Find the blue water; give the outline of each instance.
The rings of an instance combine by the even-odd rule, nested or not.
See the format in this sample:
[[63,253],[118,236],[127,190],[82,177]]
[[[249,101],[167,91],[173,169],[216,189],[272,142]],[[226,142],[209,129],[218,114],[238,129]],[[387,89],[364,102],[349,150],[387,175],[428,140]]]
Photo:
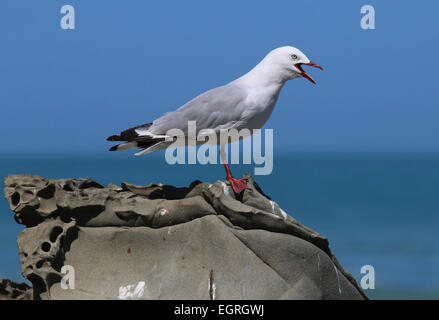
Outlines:
[[[385,299],[402,298],[439,298],[439,248],[436,234],[439,226],[439,155],[428,154],[325,154],[296,152],[275,156],[273,175],[256,177],[262,189],[286,211],[298,220],[329,238],[331,248],[345,268],[359,281],[361,277],[360,270],[363,265],[372,265],[375,270],[375,290],[365,290],[371,298]],[[146,157],[133,157],[127,152],[87,156],[53,156],[44,158],[33,155],[0,158],[0,176],[19,173],[31,173],[53,178],[84,177],[89,176],[102,184],[128,182],[138,184],[147,184],[155,182],[184,186],[196,179],[213,182],[224,177],[222,165],[166,165],[162,153]],[[7,202],[3,198],[0,202],[0,277],[22,281],[17,251],[16,238],[22,227],[16,224]],[[253,173],[251,166],[233,165],[232,170],[236,177],[245,172]]]

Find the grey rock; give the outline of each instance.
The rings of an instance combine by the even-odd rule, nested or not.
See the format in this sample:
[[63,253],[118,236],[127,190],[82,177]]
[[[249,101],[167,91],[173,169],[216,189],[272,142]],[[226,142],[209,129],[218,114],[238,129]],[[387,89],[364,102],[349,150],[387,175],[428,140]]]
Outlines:
[[[120,187],[111,184],[106,188],[89,178],[52,180],[32,175],[13,175],[5,178],[5,196],[15,214],[16,221],[28,227],[18,236],[19,253],[23,276],[32,281],[35,299],[368,299],[353,278],[340,264],[329,248],[329,242],[325,237],[301,224],[285,212],[261,190],[251,176],[247,176],[250,188],[237,198],[227,182],[219,181],[213,184],[196,181],[188,187],[181,188],[160,184],[141,186],[125,183]],[[62,269],[71,265],[75,279],[63,280],[71,272]]]
[[62,277],[60,270],[65,260],[64,253],[69,251],[72,240],[76,238],[77,230],[76,222],[72,221],[66,223],[57,218],[55,219],[49,219],[37,226],[24,229],[20,234],[18,238],[19,256],[22,269],[22,275],[33,283],[34,295],[38,298],[41,289],[45,291],[46,288],[50,288],[53,284],[59,282]]
[[0,300],[32,300],[32,288],[28,284],[24,283],[17,283],[7,279],[0,279]]

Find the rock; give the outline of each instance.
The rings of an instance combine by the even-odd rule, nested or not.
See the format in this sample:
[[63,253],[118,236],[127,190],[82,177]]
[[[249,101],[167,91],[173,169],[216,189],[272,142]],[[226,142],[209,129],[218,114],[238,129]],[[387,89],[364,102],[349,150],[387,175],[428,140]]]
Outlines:
[[6,279],[0,279],[0,300],[32,300],[32,288],[25,283],[16,283],[10,280]]
[[34,299],[277,299],[368,299],[353,278],[340,264],[330,250],[328,240],[316,232],[304,226],[287,214],[259,188],[251,176],[247,176],[250,188],[237,198],[227,183],[222,181],[212,184],[196,181],[188,187],[182,188],[160,184],[141,186],[125,183],[120,187],[111,184],[106,188],[89,178],[52,180],[32,175],[13,175],[5,178],[5,194],[17,222],[27,226],[18,237],[19,253],[23,276],[33,283]]

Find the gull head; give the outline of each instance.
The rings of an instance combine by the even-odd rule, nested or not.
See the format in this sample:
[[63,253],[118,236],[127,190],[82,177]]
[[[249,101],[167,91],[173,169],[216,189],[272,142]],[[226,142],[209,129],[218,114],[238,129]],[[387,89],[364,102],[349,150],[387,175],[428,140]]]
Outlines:
[[308,73],[303,70],[302,66],[305,65],[312,66],[324,70],[321,66],[314,62],[310,61],[306,55],[298,49],[294,47],[290,46],[285,46],[273,50],[265,57],[263,61],[266,68],[270,69],[278,74],[284,81],[292,79],[299,77],[303,77],[315,84],[317,83],[314,80]]

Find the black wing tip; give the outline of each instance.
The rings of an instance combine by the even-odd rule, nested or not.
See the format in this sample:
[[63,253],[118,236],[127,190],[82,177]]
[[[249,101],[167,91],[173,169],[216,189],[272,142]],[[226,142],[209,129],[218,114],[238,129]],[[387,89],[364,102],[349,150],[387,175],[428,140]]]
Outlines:
[[121,139],[122,138],[118,135],[113,135],[109,137],[108,136],[107,141],[120,141]]
[[119,134],[117,135],[113,135],[107,138],[107,141],[130,141],[138,137],[139,135],[136,131],[136,129],[143,128],[149,128],[152,124],[153,123],[148,123],[146,124],[141,125],[131,128],[127,129],[123,131]]
[[112,147],[108,150],[111,151],[117,151],[118,150],[118,146],[117,145]]

